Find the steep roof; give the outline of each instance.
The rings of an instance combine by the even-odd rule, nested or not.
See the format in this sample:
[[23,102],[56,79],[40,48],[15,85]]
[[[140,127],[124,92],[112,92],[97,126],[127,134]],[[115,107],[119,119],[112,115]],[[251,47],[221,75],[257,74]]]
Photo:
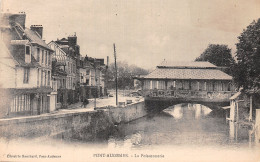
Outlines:
[[[15,60],[16,65],[30,67],[36,67],[40,66],[39,64],[33,56],[32,54],[31,57],[31,61],[30,63],[26,63],[25,60],[25,55],[23,55],[19,54],[19,52],[17,53],[15,48],[16,48],[14,44],[14,46],[10,46],[10,48],[8,49],[5,44],[1,39],[0,41],[0,48],[1,46],[0,51],[1,55],[0,60],[4,62],[5,59],[11,59]],[[25,41],[26,40],[22,40],[21,43],[24,43]]]
[[2,39],[0,39],[0,48],[1,46],[0,51],[0,61],[1,63],[5,63],[6,59],[8,59],[15,60],[14,64],[15,63],[17,65],[20,63],[16,61],[11,53],[10,52],[6,46]]
[[207,62],[192,62],[184,63],[171,63],[165,62],[158,66],[157,66],[156,70],[155,70],[149,74],[143,77],[145,79],[185,79],[208,80],[206,79],[215,80],[232,80],[232,77],[218,69],[217,68],[216,66]]
[[35,43],[43,47],[52,51],[52,49],[44,42],[46,41],[44,41],[33,31],[27,28],[25,28],[24,32],[28,38],[29,38],[31,43]]
[[14,48],[16,47],[12,46],[11,45],[10,50],[11,52],[14,59],[14,60],[18,62],[20,66],[33,67],[40,67],[40,65],[37,61],[33,56],[32,54],[31,56],[31,61],[30,63],[26,63],[25,60],[25,55],[23,54],[21,54],[14,52],[15,50]]

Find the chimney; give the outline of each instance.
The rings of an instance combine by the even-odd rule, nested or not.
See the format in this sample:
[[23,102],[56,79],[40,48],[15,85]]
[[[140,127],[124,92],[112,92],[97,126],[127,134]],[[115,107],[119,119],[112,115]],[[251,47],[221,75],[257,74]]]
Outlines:
[[107,56],[107,66],[109,66],[109,56]]
[[26,16],[25,12],[20,12],[17,14],[10,14],[9,19],[10,24],[15,25],[14,23],[16,23],[20,24],[23,29],[25,29],[25,24]]
[[38,34],[39,37],[42,38],[43,32],[43,26],[41,25],[31,25],[30,29]]
[[68,43],[70,47],[75,47],[73,46],[77,45],[77,36],[75,35],[73,36],[69,36],[68,39]]

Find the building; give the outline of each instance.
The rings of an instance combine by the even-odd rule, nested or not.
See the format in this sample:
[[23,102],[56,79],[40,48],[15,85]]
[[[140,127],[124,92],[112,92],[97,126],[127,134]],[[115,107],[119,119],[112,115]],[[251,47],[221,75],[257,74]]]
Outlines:
[[51,63],[53,50],[51,50],[42,38],[43,34],[43,27],[40,25],[33,25],[29,28],[25,27],[26,15],[23,11],[17,14],[7,13],[1,13],[0,19],[1,21],[1,60],[0,64],[1,76],[1,81],[0,85],[1,93],[1,117],[7,117],[23,115],[35,115],[50,112],[50,107],[55,107],[51,101],[55,99],[55,93],[53,93],[51,78],[52,65]]
[[51,41],[48,45],[50,48],[54,50],[53,59],[55,67],[55,72],[53,76],[56,81],[57,79],[58,91],[58,95],[57,104],[61,107],[65,108],[69,104],[75,103],[79,101],[79,73],[78,69],[77,69],[80,57],[80,48],[78,44],[77,46],[77,37],[78,36],[74,35],[67,38],[58,39],[57,41]]
[[224,107],[224,109],[229,109],[229,112],[227,116],[227,120],[229,120],[233,122],[243,121],[244,122],[250,122],[255,120],[256,112],[256,111],[260,104],[260,101],[259,96],[260,96],[259,92],[249,91],[245,91],[241,88],[239,91],[230,98],[230,106]]
[[79,67],[80,73],[80,83],[82,92],[81,95],[84,99],[84,97],[88,98],[99,97],[106,95],[107,91],[105,87],[105,75],[107,71],[107,67],[104,63],[104,59],[99,59],[86,56],[86,57],[81,59],[80,68]]
[[[147,75],[142,77],[138,78],[142,83],[142,91],[146,91],[146,95],[148,95],[154,90],[172,90],[169,95],[175,96],[178,94],[183,95],[188,93],[186,92],[198,91],[196,92],[203,91],[208,92],[221,91],[225,92],[226,91],[234,91],[234,87],[232,83],[232,77],[228,75],[220,70],[214,65],[208,62],[174,62],[164,61],[159,65],[158,65],[154,71]],[[166,95],[165,93],[161,92]]]
[[82,57],[80,53],[80,47],[77,43],[77,36],[73,35],[56,41],[52,41],[47,45],[54,51],[53,58],[53,78],[57,83],[57,92],[58,90],[57,99],[57,108],[66,108],[70,104],[78,102],[83,100],[83,98],[91,98],[103,96],[106,92],[105,85],[105,78],[104,78],[107,68],[107,67],[104,63],[104,59],[100,59],[88,57]]
[[56,59],[58,58],[53,58],[52,63],[52,78],[53,86],[56,86],[57,97],[55,101],[56,105],[56,109],[64,108],[67,107],[67,97],[66,84],[66,80],[67,74],[65,70],[65,64],[62,63],[61,60]]

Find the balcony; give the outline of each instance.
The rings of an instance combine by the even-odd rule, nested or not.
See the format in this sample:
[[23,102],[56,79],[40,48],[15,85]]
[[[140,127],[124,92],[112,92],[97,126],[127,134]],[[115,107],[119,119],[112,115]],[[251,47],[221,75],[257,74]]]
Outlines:
[[205,91],[187,90],[160,90],[155,89],[153,90],[143,90],[142,92],[143,96],[148,97],[155,97],[172,98],[176,98],[193,99],[201,99],[220,100],[229,100],[229,98],[236,92],[232,91]]

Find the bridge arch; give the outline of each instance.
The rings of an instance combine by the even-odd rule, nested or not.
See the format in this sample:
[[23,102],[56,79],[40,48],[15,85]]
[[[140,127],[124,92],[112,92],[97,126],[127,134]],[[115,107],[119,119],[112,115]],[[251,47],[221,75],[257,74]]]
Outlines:
[[186,99],[182,98],[156,98],[152,97],[154,98],[146,98],[145,100],[145,104],[148,111],[149,112],[159,112],[171,106],[180,104],[184,103],[199,104],[203,105],[213,110],[216,110],[221,108],[222,107],[227,106],[231,103],[228,101],[216,102],[212,101],[198,100]]

